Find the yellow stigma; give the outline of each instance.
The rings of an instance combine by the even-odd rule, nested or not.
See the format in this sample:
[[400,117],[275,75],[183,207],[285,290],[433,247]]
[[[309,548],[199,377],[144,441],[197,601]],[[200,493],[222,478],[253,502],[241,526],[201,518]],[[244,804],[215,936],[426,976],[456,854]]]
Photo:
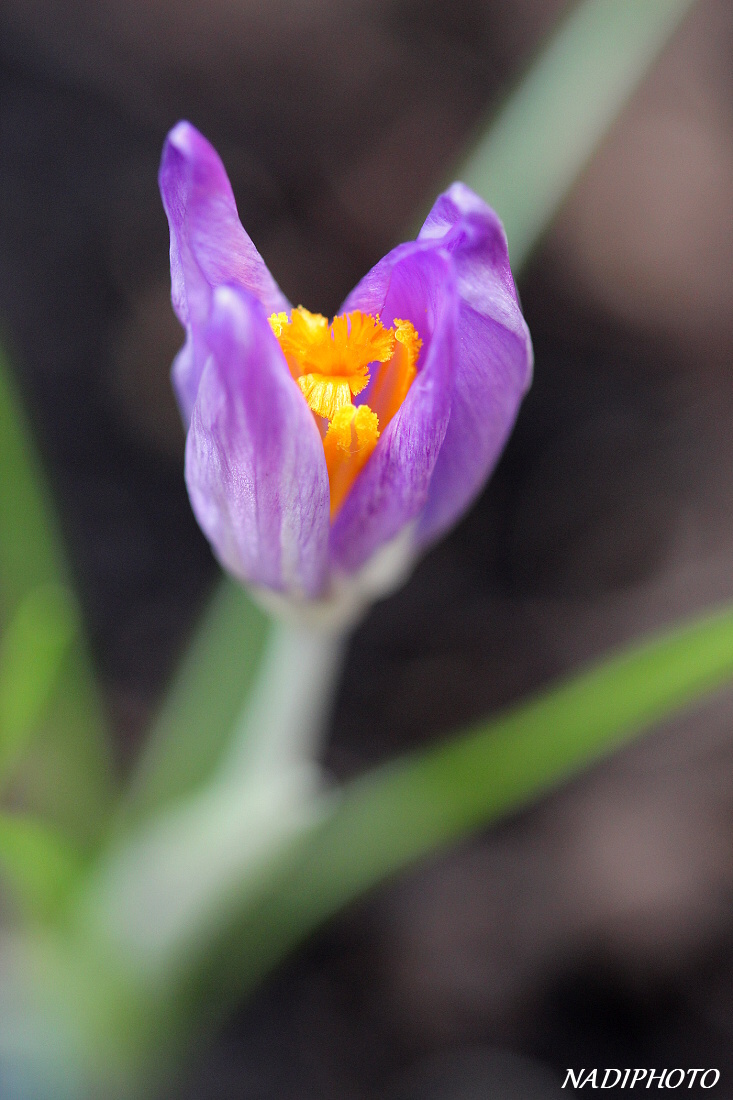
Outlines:
[[[400,407],[416,374],[416,366],[422,342],[410,321],[395,320],[391,329],[385,328],[380,319],[357,310],[335,317],[330,326],[326,317],[297,306],[290,318],[283,312],[271,314],[269,322],[279,342],[291,372],[312,411],[319,417],[330,483],[332,519],[341,506],[355,479],[374,449],[380,433]],[[354,406],[353,399],[371,383],[370,366],[377,369],[368,398],[371,405]],[[327,432],[323,420],[330,421]]]
[[326,318],[299,307],[294,309],[290,320],[282,313],[270,316],[270,323],[279,341],[292,373],[312,410],[317,414],[330,420],[341,407],[351,403],[351,399],[363,390],[369,382],[369,364],[376,362],[387,362],[392,356],[396,339],[394,331],[385,329],[378,318],[356,311],[336,317],[330,327]]

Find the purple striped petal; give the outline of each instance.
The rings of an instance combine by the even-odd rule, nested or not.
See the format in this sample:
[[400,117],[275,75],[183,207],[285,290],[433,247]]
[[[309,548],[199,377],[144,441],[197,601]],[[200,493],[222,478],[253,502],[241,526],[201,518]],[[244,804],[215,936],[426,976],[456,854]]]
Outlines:
[[[416,242],[400,245],[387,255],[363,278],[344,303],[343,310],[359,309],[391,319],[386,307],[395,273],[408,257],[441,253],[451,257],[458,303],[457,348],[450,418],[415,535],[421,546],[432,542],[461,516],[482,488],[497,461],[516,418],[521,401],[532,379],[532,349],[528,330],[522,316],[510,267],[505,236],[498,216],[465,185],[457,183],[438,198]],[[422,336],[421,320],[408,314]],[[377,455],[378,447],[362,475],[363,479]],[[442,268],[435,272],[442,279]]]
[[464,184],[456,183],[437,200],[417,240],[449,252],[455,266],[459,304],[458,327],[459,351],[450,421],[432,479],[427,502],[416,533],[420,544],[432,542],[458,519],[479,493],[497,461],[515,421],[521,401],[531,381],[533,357],[530,336],[522,316],[510,267],[505,235],[498,216]]
[[170,228],[170,256],[173,305],[179,319],[186,328],[186,344],[174,363],[173,379],[184,421],[188,423],[206,358],[203,330],[210,310],[212,289],[224,284],[239,285],[261,302],[267,314],[291,308],[240,222],[231,186],[219,156],[210,144],[190,123],[181,122],[169,133],[164,147],[159,175],[159,184]]
[[340,308],[340,313],[358,310],[371,315],[382,315],[393,269],[401,261],[421,251],[434,251],[433,246],[411,241],[397,246],[384,257],[364,276],[350,293]]
[[[353,572],[418,516],[426,501],[432,474],[448,424],[456,358],[457,299],[452,262],[445,252],[413,245],[401,248],[385,277],[386,292],[382,294],[376,276],[366,290],[359,284],[369,312],[379,312],[387,326],[396,318],[411,320],[424,341],[418,374],[398,412],[383,431],[375,449],[334,521],[330,543],[332,562],[343,571]],[[343,308],[365,308],[347,305]]]
[[291,375],[260,303],[239,287],[221,287],[213,291],[211,317],[204,333],[208,354],[194,407],[186,447],[186,480],[194,513],[222,565],[242,581],[297,596],[318,596],[326,584],[328,570],[329,484],[322,442],[313,417]]

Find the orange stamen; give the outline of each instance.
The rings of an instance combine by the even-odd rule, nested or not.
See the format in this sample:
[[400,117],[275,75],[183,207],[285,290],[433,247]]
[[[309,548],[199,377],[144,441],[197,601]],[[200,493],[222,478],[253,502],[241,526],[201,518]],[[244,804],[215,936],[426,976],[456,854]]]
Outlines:
[[[395,320],[392,328],[386,330],[379,318],[357,311],[335,317],[330,327],[326,317],[297,307],[289,319],[286,313],[271,314],[269,321],[283,351],[292,375],[317,419],[322,435],[329,477],[332,519],[341,506],[355,479],[373,451],[380,433],[400,407],[416,374],[416,365],[422,343],[411,321]],[[378,367],[369,395],[370,405],[354,406],[352,399],[368,386],[372,364]],[[331,422],[324,434],[326,420]]]
[[332,419],[336,412],[367,386],[370,377],[368,368],[371,363],[388,361],[392,356],[395,344],[395,332],[384,328],[379,319],[357,311],[336,317],[330,327],[326,318],[299,307],[294,309],[290,320],[282,313],[271,315],[270,323],[280,343],[291,371],[312,410],[320,416]]
[[379,436],[377,415],[366,405],[358,406],[348,405],[339,409],[332,421],[323,442],[330,485],[330,510],[332,520],[341,506],[354,481],[373,451]]
[[422,342],[411,322],[402,320],[395,320],[396,338],[395,351],[390,361],[382,367],[375,376],[369,395],[370,405],[378,415],[380,423],[384,429],[402,404],[416,375],[416,366]]

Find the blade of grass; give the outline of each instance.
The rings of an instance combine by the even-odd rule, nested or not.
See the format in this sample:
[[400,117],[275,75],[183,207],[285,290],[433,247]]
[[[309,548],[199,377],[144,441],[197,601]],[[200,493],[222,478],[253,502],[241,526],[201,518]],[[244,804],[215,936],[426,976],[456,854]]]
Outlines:
[[6,358],[0,349],[0,436],[2,443],[0,450],[0,607],[5,621],[32,589],[46,585],[66,586],[68,577],[60,541],[43,481],[18,396],[12,383]]
[[82,863],[80,855],[59,832],[32,818],[0,813],[0,882],[7,887],[22,913],[37,920],[44,920],[50,917],[65,897],[81,871]]
[[525,806],[639,735],[733,681],[733,606],[628,649],[488,722],[480,723],[447,742],[382,767],[348,785],[311,829],[292,847],[255,905],[250,898],[220,943],[213,964],[211,955],[194,979],[197,986],[240,998],[325,920],[393,874]]
[[[733,682],[733,605],[634,646],[486,722],[477,723],[449,741],[379,767],[333,794],[317,795],[303,811],[296,836],[286,831],[254,875],[232,860],[230,877],[218,881],[216,896],[208,892],[198,909],[187,911],[184,923],[170,919],[178,901],[175,891],[166,895],[166,920],[174,932],[153,942],[145,929],[138,939],[134,921],[119,920],[119,899],[146,905],[148,872],[131,837],[129,860],[117,853],[120,883],[94,876],[74,913],[72,942],[82,946],[81,973],[105,974],[89,960],[104,959],[106,968],[125,974],[134,1007],[119,1055],[133,1076],[143,1072],[148,1058],[158,1065],[195,1031],[200,1038],[326,920],[395,874],[519,810],[656,725]],[[169,857],[179,874],[186,872],[193,882],[206,871],[223,839],[211,827],[210,805],[204,804],[199,828],[194,819],[197,801],[193,798],[187,815],[168,817]],[[95,997],[103,1031],[119,1033],[120,987],[103,979]],[[169,865],[165,850],[155,856],[160,867]],[[111,912],[104,898],[115,900]]]
[[61,674],[62,665],[78,629],[73,602],[65,588],[52,584],[32,589],[20,603],[0,641],[0,792],[19,756],[38,727],[46,710],[51,693]]
[[219,583],[196,635],[188,648],[142,753],[120,814],[120,824],[129,825],[160,807],[190,793],[217,765],[234,728],[258,666],[267,634],[268,620],[242,587],[228,580]]
[[[65,593],[67,624],[82,622],[69,580],[69,572],[50,499],[21,406],[4,355],[0,349],[0,576],[0,616],[7,629],[23,606],[38,607],[49,592]],[[111,789],[111,770],[105,725],[85,644],[79,630],[75,629],[53,689],[47,696],[46,719],[42,735],[32,741],[46,761],[45,776],[26,769],[30,786],[24,786],[35,814],[50,813],[58,823],[85,842],[95,837],[108,808]],[[36,642],[27,636],[24,643],[28,661],[38,663],[48,640],[39,635]],[[38,666],[17,679],[17,692],[23,693],[38,673]],[[21,703],[20,696],[13,702],[5,695],[7,711],[32,705],[28,697]]]
[[505,225],[513,269],[521,268],[556,214],[583,168],[694,0],[590,0],[576,5],[542,49],[534,64],[477,141],[457,175],[496,209]]

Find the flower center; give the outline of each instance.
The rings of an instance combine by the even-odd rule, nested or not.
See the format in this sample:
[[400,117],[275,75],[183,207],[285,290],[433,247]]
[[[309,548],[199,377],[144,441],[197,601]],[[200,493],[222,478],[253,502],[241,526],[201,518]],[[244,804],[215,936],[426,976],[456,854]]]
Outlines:
[[[291,372],[316,418],[322,435],[330,485],[331,519],[337,513],[357,476],[371,454],[380,434],[400,407],[416,374],[416,366],[422,342],[411,322],[395,319],[392,328],[386,329],[379,318],[357,311],[335,317],[330,327],[327,318],[297,306],[289,319],[286,313],[271,314],[269,321],[282,349]],[[351,400],[368,388],[364,401],[357,406]]]

